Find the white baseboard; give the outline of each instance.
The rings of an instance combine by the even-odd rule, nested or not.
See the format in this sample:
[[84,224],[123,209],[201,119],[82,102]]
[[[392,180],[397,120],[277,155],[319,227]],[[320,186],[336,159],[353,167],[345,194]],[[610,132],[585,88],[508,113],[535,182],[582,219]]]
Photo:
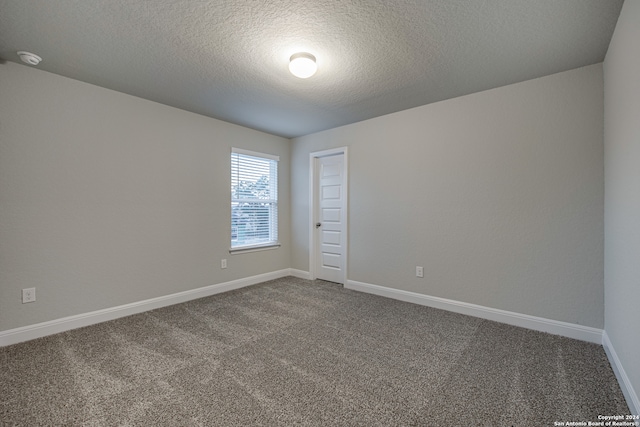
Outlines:
[[143,312],[192,300],[249,286],[290,275],[294,275],[290,268],[240,279],[164,296],[91,312],[62,318],[27,326],[4,331],[0,331],[0,347],[18,343],[62,332]]
[[310,280],[310,273],[307,271],[300,270],[296,269],[290,269],[290,275],[295,277],[303,279]]
[[602,344],[603,331],[600,329],[528,315],[486,307],[478,305],[401,290],[349,280],[348,279],[345,288],[373,294],[403,301],[459,313],[490,320],[521,327],[594,343]]
[[636,415],[640,415],[640,400],[631,382],[624,369],[610,340],[606,331],[606,329],[603,334],[603,338],[602,343],[611,365],[632,414]]

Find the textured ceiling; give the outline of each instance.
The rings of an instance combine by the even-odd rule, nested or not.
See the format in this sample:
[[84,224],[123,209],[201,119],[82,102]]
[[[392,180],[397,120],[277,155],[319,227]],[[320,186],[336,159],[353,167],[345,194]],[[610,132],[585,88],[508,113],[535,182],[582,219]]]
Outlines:
[[[40,69],[285,137],[294,137],[425,104],[601,62],[605,56],[623,0],[250,0],[0,0],[0,59],[19,62],[16,51],[27,50],[43,57]],[[299,50],[315,54],[319,68],[316,75],[304,81],[288,73],[288,57]]]

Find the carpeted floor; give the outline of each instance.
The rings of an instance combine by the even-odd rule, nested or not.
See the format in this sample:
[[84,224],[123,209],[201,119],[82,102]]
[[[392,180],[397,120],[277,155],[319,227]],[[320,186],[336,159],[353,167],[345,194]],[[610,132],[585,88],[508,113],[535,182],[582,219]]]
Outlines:
[[340,285],[289,277],[246,288],[0,349],[0,425],[175,426],[463,426],[553,426],[555,421],[597,421],[598,416],[630,413],[601,346],[343,289]]

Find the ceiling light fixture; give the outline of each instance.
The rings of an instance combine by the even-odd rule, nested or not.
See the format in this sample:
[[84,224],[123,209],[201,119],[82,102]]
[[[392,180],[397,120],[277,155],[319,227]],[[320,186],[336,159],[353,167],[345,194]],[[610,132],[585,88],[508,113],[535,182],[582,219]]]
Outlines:
[[292,74],[297,77],[302,78],[306,78],[310,77],[316,73],[317,69],[316,58],[312,54],[303,52],[301,53],[297,53],[291,56],[290,59],[289,69]]
[[42,60],[42,58],[32,53],[24,51],[18,51],[17,53],[21,60],[26,63],[30,65],[35,66],[39,64]]

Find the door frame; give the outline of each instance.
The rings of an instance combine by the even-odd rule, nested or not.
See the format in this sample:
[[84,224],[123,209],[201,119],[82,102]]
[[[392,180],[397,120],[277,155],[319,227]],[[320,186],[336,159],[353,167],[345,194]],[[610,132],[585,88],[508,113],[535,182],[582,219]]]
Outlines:
[[309,221],[309,278],[314,281],[317,277],[317,246],[318,234],[315,227],[316,222],[318,222],[317,212],[318,196],[318,163],[316,159],[343,154],[343,186],[344,204],[342,212],[341,220],[343,224],[343,231],[341,239],[341,246],[343,247],[344,257],[342,284],[346,284],[348,275],[348,208],[349,204],[348,193],[348,185],[349,181],[348,176],[349,165],[348,160],[348,146],[319,151],[310,153],[309,182],[310,182]]

